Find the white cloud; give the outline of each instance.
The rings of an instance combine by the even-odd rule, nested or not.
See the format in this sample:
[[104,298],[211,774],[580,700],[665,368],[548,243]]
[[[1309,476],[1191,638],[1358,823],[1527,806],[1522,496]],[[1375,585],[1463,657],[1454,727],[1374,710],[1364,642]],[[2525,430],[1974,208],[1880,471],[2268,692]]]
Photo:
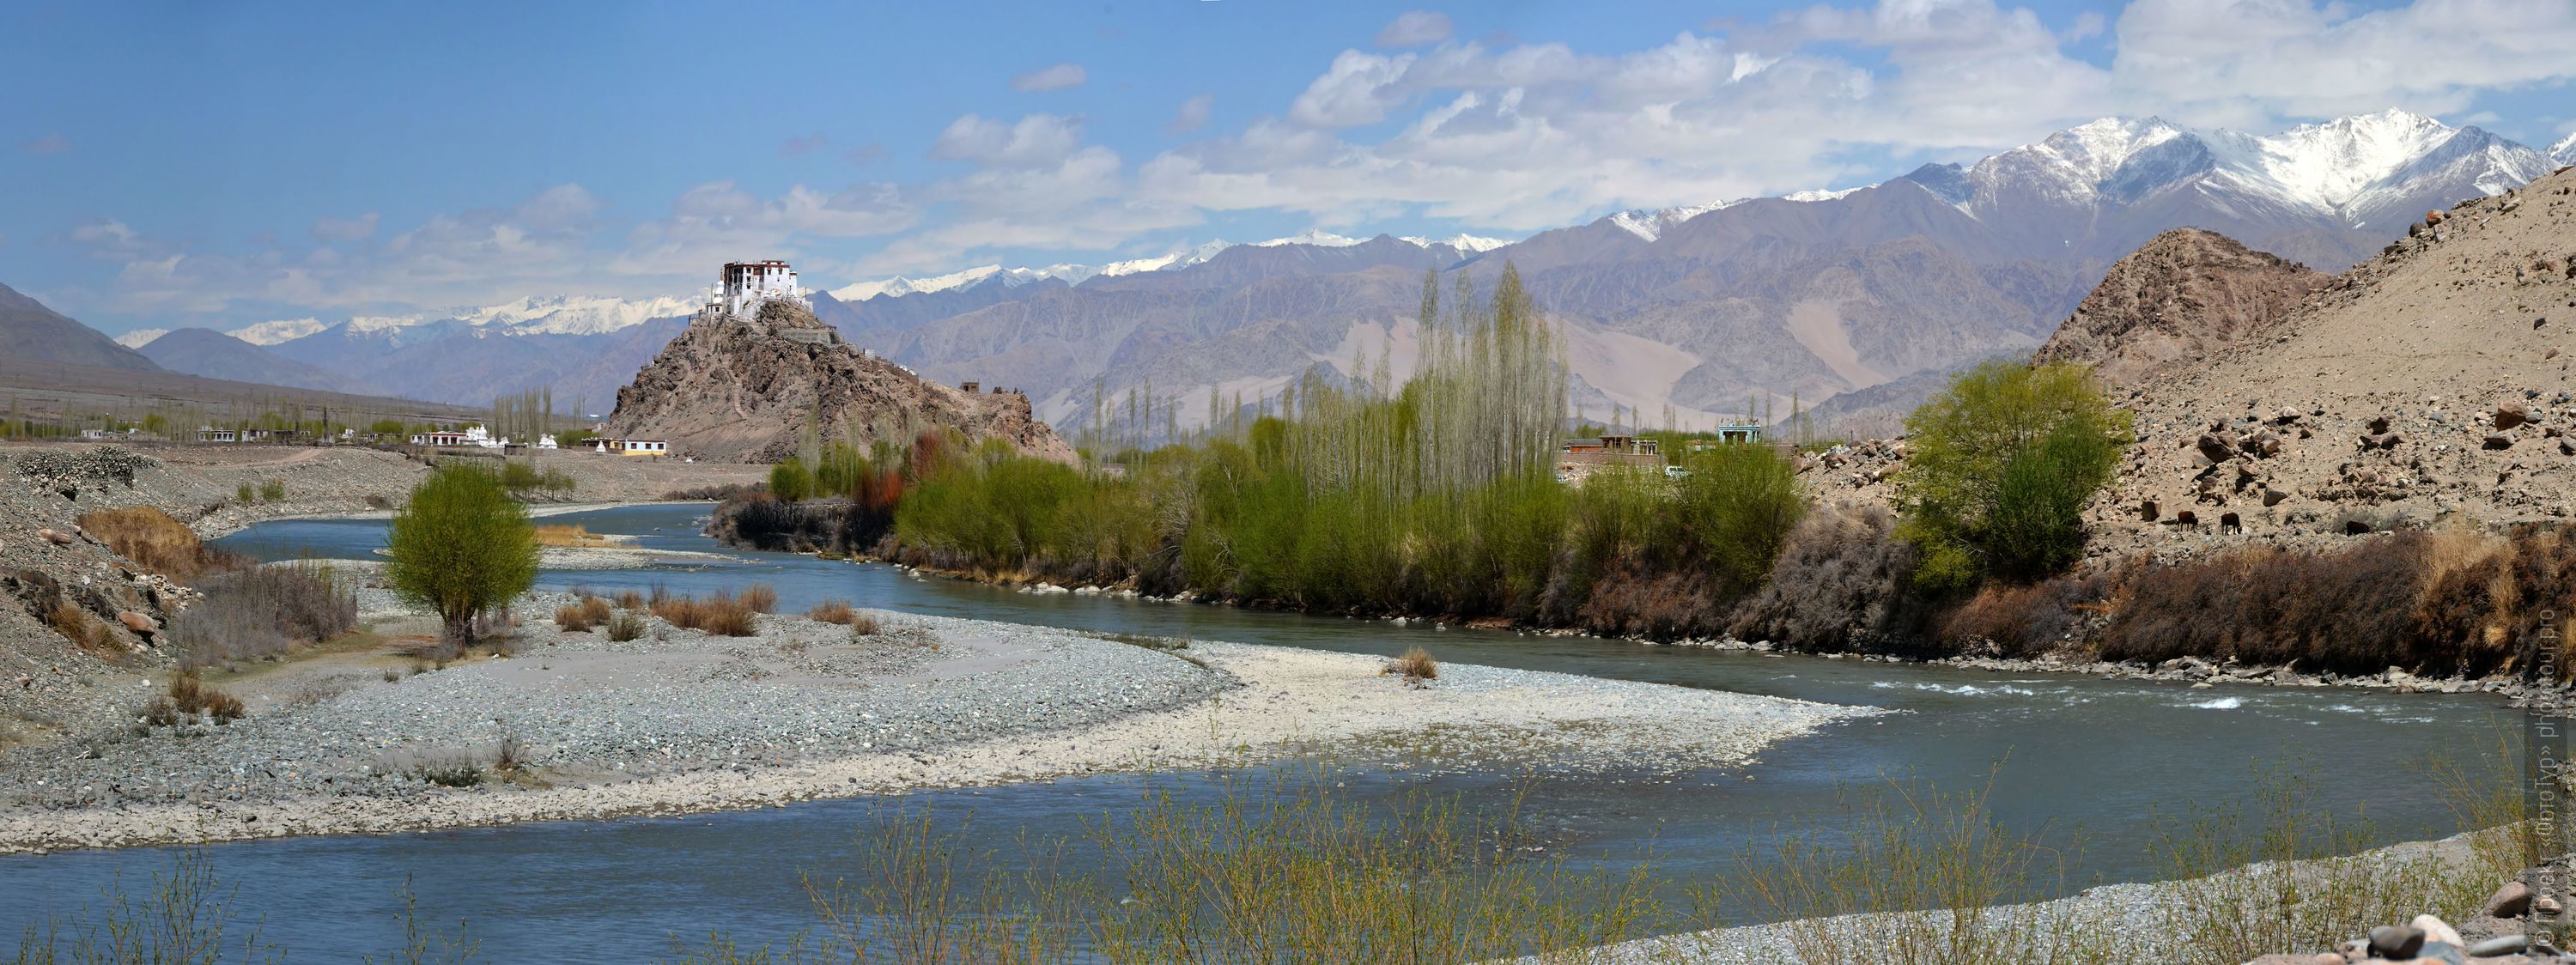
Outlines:
[[938,136],[929,152],[932,158],[1018,166],[1043,165],[1060,161],[1073,152],[1082,139],[1080,119],[1033,113],[1009,124],[970,114],[957,118]]
[[1061,63],[1015,76],[1010,83],[1015,91],[1028,92],[1050,91],[1080,86],[1087,81],[1087,72],[1082,65],[1074,63]]
[[372,237],[378,232],[380,221],[380,213],[371,211],[355,219],[342,219],[327,217],[318,218],[309,229],[309,234],[317,240],[330,241],[357,241]]
[[2123,107],[2207,123],[2257,127],[2277,118],[2315,118],[2373,111],[2392,106],[2428,113],[2464,111],[2480,91],[2576,79],[2576,4],[2561,0],[2422,0],[2364,13],[2341,1],[2317,4],[2302,0],[2134,0],[2118,18],[2113,72]]
[[1376,35],[1375,44],[1380,47],[1393,48],[1427,45],[1448,39],[1453,33],[1453,26],[1447,15],[1429,11],[1409,11],[1398,16]]
[[1201,93],[1183,101],[1176,110],[1174,118],[1167,126],[1167,130],[1177,133],[1192,132],[1204,127],[1211,118],[1213,103],[1213,94]]

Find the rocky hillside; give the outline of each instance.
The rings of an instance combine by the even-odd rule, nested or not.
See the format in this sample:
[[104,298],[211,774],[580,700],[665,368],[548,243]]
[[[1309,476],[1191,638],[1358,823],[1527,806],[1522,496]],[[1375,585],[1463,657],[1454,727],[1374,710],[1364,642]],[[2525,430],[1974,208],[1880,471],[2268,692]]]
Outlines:
[[2401,240],[2314,293],[2263,338],[2224,345],[2203,360],[2145,380],[2134,401],[2142,443],[2094,513],[2109,533],[2101,550],[2200,542],[2240,527],[2243,539],[2278,541],[2336,537],[2348,531],[2463,518],[2489,524],[2565,518],[2576,499],[2576,396],[2569,393],[2571,326],[2576,326],[2576,170],[2562,169],[2521,189],[2427,213]]
[[924,429],[954,429],[974,443],[997,437],[1034,456],[1070,460],[1073,450],[1050,428],[1033,417],[1027,397],[1016,392],[971,392],[925,381],[901,366],[848,345],[806,309],[775,300],[764,305],[755,319],[728,318],[692,323],[619,393],[608,431],[613,436],[668,439],[674,454],[731,461],[770,462],[795,454],[809,426],[825,441],[847,441],[864,449],[877,440],[905,442]]
[[2123,389],[2259,332],[2300,305],[2305,296],[2330,280],[2329,276],[2205,230],[2185,228],[2164,232],[2114,264],[2101,282],[2035,354],[2034,361],[2092,364],[2107,387]]

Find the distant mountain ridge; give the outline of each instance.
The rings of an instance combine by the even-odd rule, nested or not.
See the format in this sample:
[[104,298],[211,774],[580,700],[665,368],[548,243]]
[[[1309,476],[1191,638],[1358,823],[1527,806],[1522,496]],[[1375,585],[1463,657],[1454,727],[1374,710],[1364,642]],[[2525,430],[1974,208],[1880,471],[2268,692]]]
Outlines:
[[164,370],[147,357],[5,285],[0,285],[0,356],[27,362],[50,362],[151,372]]
[[[1425,270],[1486,285],[1505,260],[1515,264],[1570,345],[1577,405],[1596,419],[1618,406],[1632,422],[1700,424],[1815,405],[1845,393],[2037,348],[2117,260],[2166,230],[2195,226],[2327,271],[2342,270],[2387,243],[2424,210],[2507,189],[2576,159],[2576,136],[2542,150],[2397,110],[2259,134],[2190,128],[2155,118],[2104,118],[1968,164],[1931,164],[1866,186],[1624,212],[1514,241],[1305,235],[1252,244],[1215,243],[1101,266],[979,267],[937,276],[850,283],[813,296],[815,313],[847,337],[939,380],[1025,386],[1041,416],[1063,423],[1092,408],[1093,396],[1146,388],[1186,426],[1212,409],[1268,396],[1318,364],[1352,375],[1366,356],[1408,372],[1419,335],[1413,325]],[[537,383],[599,404],[680,327],[689,301],[556,298],[397,318],[275,322],[243,337],[297,361],[403,393],[472,404]]]
[[140,348],[140,352],[169,371],[215,379],[302,388],[359,395],[375,394],[371,385],[292,360],[222,332],[201,328],[185,328],[161,334]]

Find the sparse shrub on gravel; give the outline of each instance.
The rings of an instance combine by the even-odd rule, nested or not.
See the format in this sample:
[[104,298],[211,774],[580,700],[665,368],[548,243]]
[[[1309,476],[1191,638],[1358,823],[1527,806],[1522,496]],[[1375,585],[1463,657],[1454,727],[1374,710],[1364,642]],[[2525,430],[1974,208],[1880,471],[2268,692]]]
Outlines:
[[849,622],[854,638],[867,638],[877,635],[882,629],[881,622],[873,615],[858,612]]
[[207,548],[192,530],[156,507],[141,506],[85,512],[76,519],[79,526],[122,556],[144,568],[174,580],[193,581],[202,574],[234,568],[242,564],[238,557]]
[[642,594],[634,589],[618,591],[615,600],[615,604],[619,609],[632,610],[638,609],[644,606],[644,598]]
[[66,600],[58,600],[48,611],[46,621],[51,628],[77,647],[103,655],[113,655],[115,648],[112,634],[104,622],[97,619],[79,606]]
[[719,592],[705,599],[667,595],[661,602],[652,605],[651,613],[677,627],[699,630],[712,635],[744,637],[756,635],[756,616],[752,606],[728,592]]
[[356,626],[357,606],[354,591],[342,583],[328,567],[309,562],[254,567],[204,582],[205,597],[172,617],[166,633],[183,666],[198,667],[283,653],[299,645],[333,639]]
[[269,480],[261,484],[259,492],[260,499],[265,502],[276,502],[283,501],[288,493],[282,480]]
[[[245,716],[246,710],[242,700],[205,684],[194,670],[184,670],[172,678],[167,694],[162,698],[177,715],[206,715],[220,725]],[[154,714],[146,716],[165,717],[170,716]]]
[[258,493],[257,489],[253,484],[245,482],[237,486],[235,495],[237,501],[243,504],[251,504],[257,501]]
[[392,508],[393,504],[391,500],[381,494],[370,494],[363,498],[365,502],[372,510],[387,510]]
[[626,642],[638,639],[644,636],[648,629],[645,619],[632,610],[620,612],[607,623],[607,633],[610,640],[616,642]]
[[744,589],[739,596],[740,603],[754,612],[766,614],[775,612],[778,596],[774,588],[767,584],[756,583]]
[[595,624],[580,604],[570,604],[559,607],[554,614],[554,621],[558,628],[566,632],[586,632],[592,629]]
[[1381,671],[1381,675],[1400,675],[1408,682],[1433,680],[1438,678],[1438,668],[1436,662],[1424,648],[1414,646],[1401,656],[1390,661]]
[[823,601],[808,611],[807,618],[820,622],[844,625],[850,625],[856,621],[858,614],[847,601],[833,599]]

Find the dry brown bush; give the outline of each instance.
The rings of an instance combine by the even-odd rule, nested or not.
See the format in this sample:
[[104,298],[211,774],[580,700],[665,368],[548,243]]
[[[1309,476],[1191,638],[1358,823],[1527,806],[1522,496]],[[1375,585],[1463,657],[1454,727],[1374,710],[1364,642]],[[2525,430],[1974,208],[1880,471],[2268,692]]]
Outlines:
[[227,723],[245,715],[246,709],[242,701],[215,688],[204,685],[195,671],[182,671],[171,680],[168,697],[175,709],[182,714],[206,714],[219,723]]
[[192,530],[156,507],[140,506],[87,512],[77,518],[78,525],[122,556],[147,569],[171,579],[189,581],[204,574],[237,568],[245,564],[236,556],[207,548]]
[[754,612],[763,613],[774,613],[778,602],[778,594],[769,584],[753,584],[743,590],[739,597],[739,602]]
[[846,600],[824,600],[808,611],[807,618],[821,622],[846,625],[851,624],[858,618],[858,614]]
[[581,604],[570,604],[557,608],[553,618],[557,626],[565,632],[587,632],[596,625],[590,618]]
[[626,642],[638,639],[645,635],[648,628],[643,618],[632,611],[624,611],[616,614],[606,625],[609,639],[615,642]]
[[1382,668],[1381,675],[1400,675],[1409,681],[1433,680],[1438,678],[1438,668],[1436,662],[1424,648],[1414,646],[1401,656],[1391,660]]
[[325,565],[301,562],[256,567],[212,578],[204,583],[205,597],[171,618],[167,635],[184,666],[196,667],[284,653],[301,644],[330,640],[354,628],[357,618],[356,594]]
[[615,598],[615,604],[619,609],[632,610],[640,608],[644,605],[644,596],[636,590],[629,589],[619,591]]
[[66,600],[58,600],[48,611],[46,619],[47,625],[76,646],[103,656],[115,655],[114,637],[105,622],[97,619],[79,606]]
[[1772,640],[1798,649],[1825,650],[1888,648],[1914,637],[1914,630],[1926,619],[1927,605],[1910,591],[1918,554],[1911,545],[1894,536],[1894,515],[1882,507],[1839,505],[1810,511],[1788,535],[1767,584],[1737,606],[1727,632],[1743,640]]
[[691,597],[669,597],[652,606],[652,614],[676,626],[716,635],[742,637],[757,635],[755,611],[747,602],[729,593],[719,592],[704,600]]
[[881,623],[875,616],[863,613],[855,614],[849,624],[852,629],[854,637],[869,637],[877,635],[883,628]]
[[1964,604],[1946,615],[1940,625],[1942,644],[1953,650],[1963,650],[1981,641],[1990,641],[2007,657],[2030,657],[2086,643],[2089,635],[2082,632],[2087,620],[2115,605],[2109,601],[2119,582],[2108,573],[2062,576],[2031,585],[1989,584]]
[[591,534],[581,524],[539,524],[534,527],[539,545],[547,547],[574,548],[604,547],[614,545],[614,541],[604,537]]

